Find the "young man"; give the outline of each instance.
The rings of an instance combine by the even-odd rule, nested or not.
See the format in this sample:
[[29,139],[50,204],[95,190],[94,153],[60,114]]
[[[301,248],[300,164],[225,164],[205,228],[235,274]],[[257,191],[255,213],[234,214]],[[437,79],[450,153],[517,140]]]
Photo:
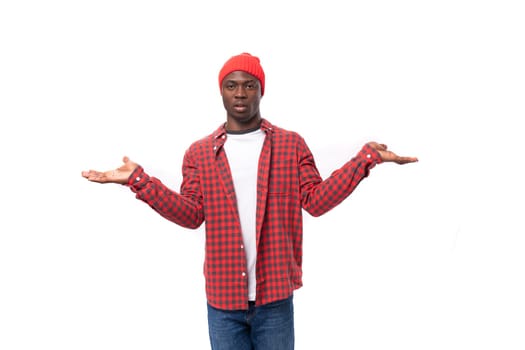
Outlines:
[[82,176],[93,182],[122,184],[130,187],[138,199],[144,201],[166,219],[187,228],[198,228],[204,221],[206,230],[205,274],[210,342],[213,349],[233,349],[289,350],[294,348],[293,291],[302,286],[302,208],[314,216],[320,216],[341,203],[369,173],[375,165],[384,162],[407,163],[416,162],[417,158],[399,156],[387,149],[386,145],[370,142],[364,145],[357,155],[323,181],[309,149],[300,134],[277,127],[261,117],[259,106],[265,91],[265,75],[258,58],[247,53],[231,57],[219,72],[219,84],[226,115],[226,122],[208,136],[193,143],[185,153],[182,170],[183,176],[180,193],[169,189],[156,178],[149,176],[141,166],[124,156],[122,166],[115,170],[102,172],[91,170],[82,172]]

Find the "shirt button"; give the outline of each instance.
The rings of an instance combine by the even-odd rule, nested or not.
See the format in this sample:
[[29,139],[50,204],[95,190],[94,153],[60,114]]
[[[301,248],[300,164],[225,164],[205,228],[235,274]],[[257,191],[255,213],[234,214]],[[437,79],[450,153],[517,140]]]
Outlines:
[[240,247],[242,249],[244,249],[244,245],[241,244]]
[[215,152],[217,150],[217,146],[214,146],[213,149]]
[[372,155],[368,154],[365,156],[369,159],[372,157],[370,156]]
[[141,178],[140,177],[136,177],[135,181],[137,182],[141,180]]
[[222,135],[223,140],[226,136],[224,135]]
[[244,272],[242,272],[242,276],[245,277],[246,275],[246,273]]

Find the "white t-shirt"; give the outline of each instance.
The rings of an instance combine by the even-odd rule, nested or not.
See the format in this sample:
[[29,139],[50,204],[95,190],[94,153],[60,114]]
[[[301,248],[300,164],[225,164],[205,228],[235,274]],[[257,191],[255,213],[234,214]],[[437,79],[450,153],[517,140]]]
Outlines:
[[232,175],[234,185],[238,208],[248,269],[247,273],[248,275],[249,300],[254,301],[256,297],[256,260],[257,256],[256,233],[257,178],[258,163],[265,136],[265,134],[260,128],[258,130],[242,134],[235,134],[229,132],[224,147],[228,160]]

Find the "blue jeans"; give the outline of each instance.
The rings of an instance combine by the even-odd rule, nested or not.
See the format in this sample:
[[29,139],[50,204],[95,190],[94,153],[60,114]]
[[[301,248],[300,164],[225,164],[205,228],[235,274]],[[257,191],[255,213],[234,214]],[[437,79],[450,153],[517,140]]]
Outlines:
[[210,341],[212,350],[294,350],[294,326],[293,303],[293,295],[289,298],[257,307],[250,301],[248,310],[242,310],[232,311],[216,309],[208,304],[208,320]]

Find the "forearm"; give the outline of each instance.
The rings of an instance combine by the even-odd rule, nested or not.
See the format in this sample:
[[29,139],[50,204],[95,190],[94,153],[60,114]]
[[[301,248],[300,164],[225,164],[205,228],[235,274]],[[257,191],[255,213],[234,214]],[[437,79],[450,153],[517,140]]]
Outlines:
[[184,196],[168,188],[160,180],[145,173],[143,168],[139,166],[132,174],[129,179],[127,184],[136,195],[136,198],[142,200],[158,213],[166,219],[186,228],[198,228],[202,223],[204,219],[203,211],[201,201],[190,196]]
[[339,169],[335,171],[324,181],[308,182],[304,182],[302,193],[302,202],[303,208],[313,216],[320,216],[337,206],[352,193],[361,181],[368,176],[370,171],[376,164],[381,163],[381,159],[378,153],[368,145],[365,145],[358,154]]

